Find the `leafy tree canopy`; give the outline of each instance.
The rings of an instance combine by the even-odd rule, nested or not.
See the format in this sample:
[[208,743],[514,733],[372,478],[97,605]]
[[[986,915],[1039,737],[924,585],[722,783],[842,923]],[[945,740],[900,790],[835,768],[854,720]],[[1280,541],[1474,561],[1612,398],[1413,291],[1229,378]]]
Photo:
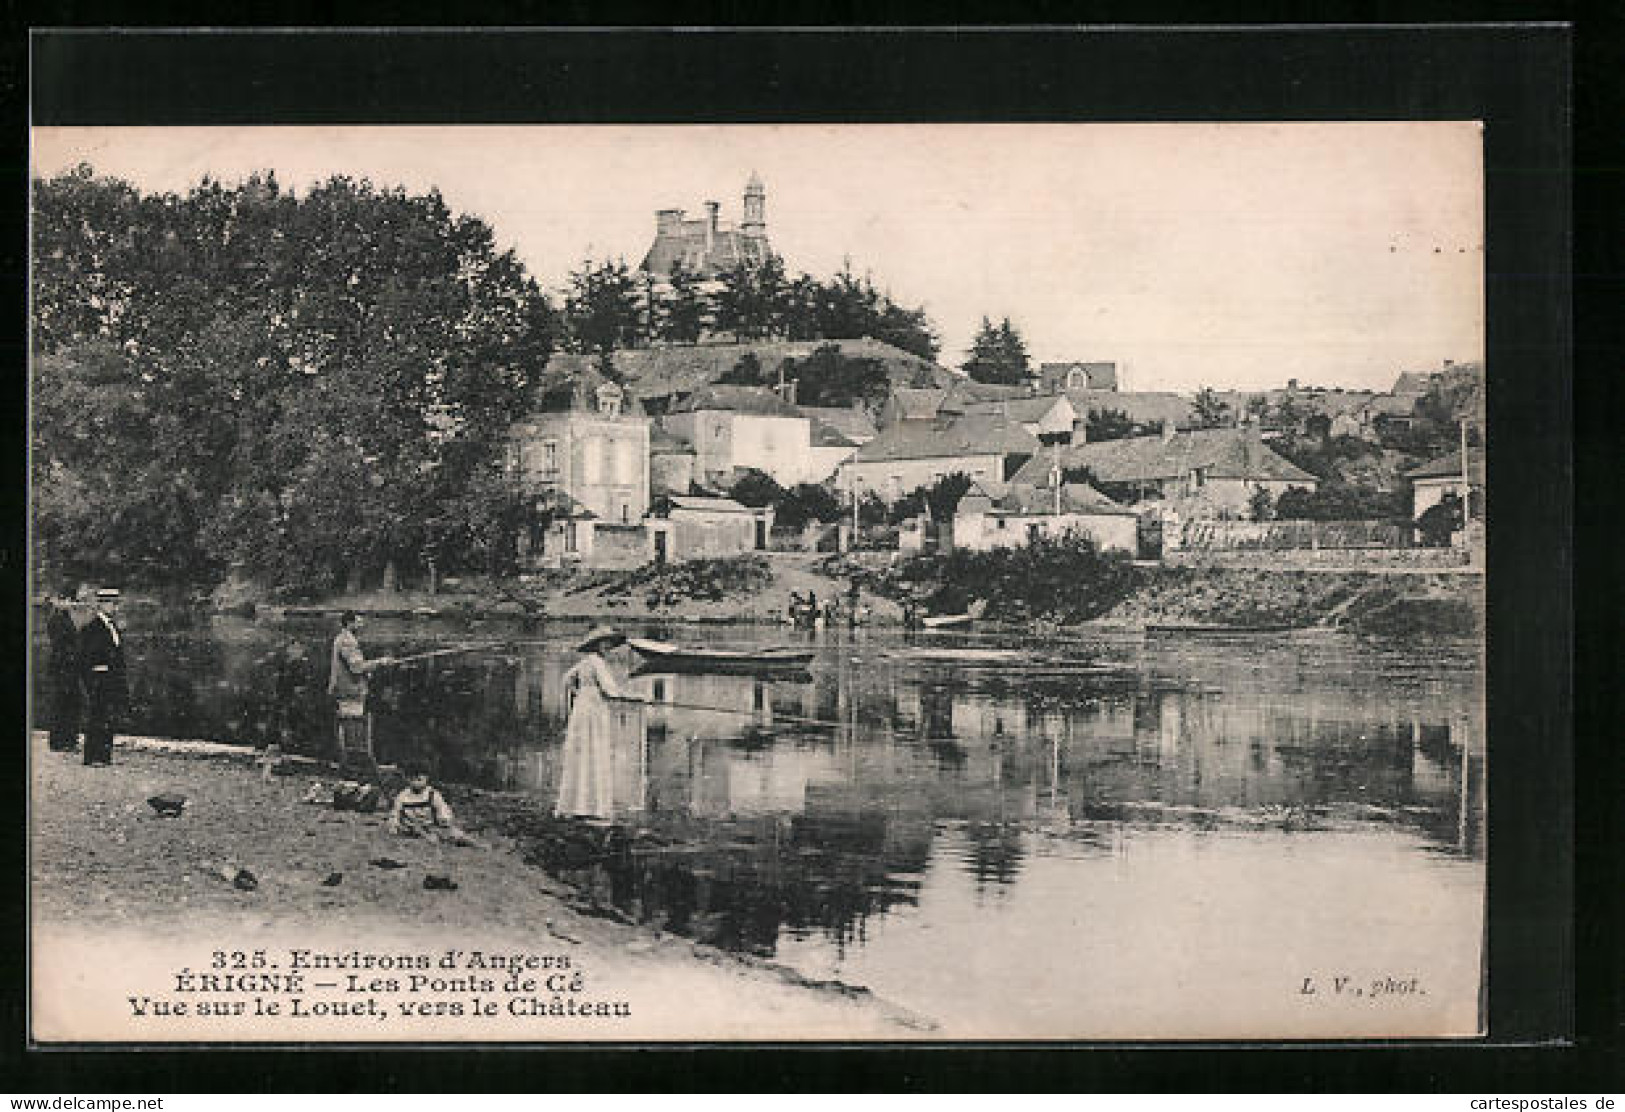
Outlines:
[[975,381],[992,384],[1025,385],[1032,377],[1029,358],[1024,342],[1008,318],[1004,318],[996,327],[984,316],[962,369]]
[[39,555],[45,562],[153,581],[206,581],[236,563],[274,583],[315,591],[338,584],[348,573],[438,552],[446,569],[484,559],[472,536],[490,516],[468,493],[491,479],[508,422],[550,353],[558,327],[552,308],[511,251],[499,251],[485,223],[450,211],[436,192],[417,194],[340,176],[295,197],[266,173],[232,186],[206,179],[185,195],[148,195],[83,167],[33,184],[35,347],[33,437]]

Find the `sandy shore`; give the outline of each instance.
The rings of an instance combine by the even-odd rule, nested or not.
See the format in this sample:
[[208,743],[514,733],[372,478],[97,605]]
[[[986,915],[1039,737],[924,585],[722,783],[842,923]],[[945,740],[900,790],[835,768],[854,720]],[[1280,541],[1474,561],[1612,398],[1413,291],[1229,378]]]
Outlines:
[[[314,776],[308,771],[265,779],[247,756],[204,744],[184,753],[136,739],[121,739],[112,768],[87,768],[76,755],[49,752],[38,734],[32,746],[30,838],[34,1038],[43,1041],[439,1041],[903,1039],[930,1037],[931,1023],[854,987],[809,983],[774,965],[743,960],[677,937],[574,913],[562,887],[525,862],[500,831],[470,828],[489,844],[482,848],[443,847],[389,836],[382,814],[361,815],[303,802]],[[165,792],[185,795],[188,804],[178,817],[162,817],[145,801]],[[450,877],[456,890],[425,890],[425,875]],[[251,891],[232,884],[240,869],[254,874]],[[309,969],[324,954],[343,968]],[[385,857],[404,867],[379,867]]]

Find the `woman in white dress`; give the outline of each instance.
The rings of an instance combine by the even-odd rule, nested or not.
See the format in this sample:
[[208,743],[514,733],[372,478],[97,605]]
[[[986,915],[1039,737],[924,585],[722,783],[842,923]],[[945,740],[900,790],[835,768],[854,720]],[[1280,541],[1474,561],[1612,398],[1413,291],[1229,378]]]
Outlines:
[[[617,782],[626,787],[630,771],[641,789],[640,769],[616,769],[617,754],[625,764],[630,753],[641,753],[643,697],[623,687],[604,655],[625,643],[625,635],[602,625],[593,629],[576,648],[583,658],[564,675],[568,717],[562,753],[556,814],[607,819],[614,817],[617,801]],[[641,807],[642,798],[621,798],[621,807]]]

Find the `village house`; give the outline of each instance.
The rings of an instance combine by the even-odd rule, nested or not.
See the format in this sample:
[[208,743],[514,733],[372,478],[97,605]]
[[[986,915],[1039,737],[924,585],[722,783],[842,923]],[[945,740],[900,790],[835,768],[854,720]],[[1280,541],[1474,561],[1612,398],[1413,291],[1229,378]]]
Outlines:
[[818,479],[811,443],[811,420],[773,390],[765,387],[713,385],[699,388],[672,408],[664,421],[665,430],[690,442],[695,451],[695,480],[705,485],[727,485],[738,470],[759,469],[785,487]]
[[1080,415],[1066,394],[1062,393],[1042,396],[1015,398],[994,401],[946,402],[941,411],[945,413],[1001,417],[1015,422],[1037,437],[1072,437]]
[[667,495],[657,500],[649,524],[649,560],[655,563],[731,556],[768,549],[773,523],[772,507],[751,508],[728,498]]
[[1412,485],[1412,519],[1419,518],[1429,509],[1436,505],[1449,493],[1459,497],[1467,490],[1470,517],[1482,517],[1482,503],[1485,478],[1484,454],[1482,450],[1469,450],[1465,476],[1459,448],[1405,473]]
[[874,439],[878,432],[867,412],[862,407],[817,407],[801,406],[799,411],[811,420],[810,472],[806,482],[821,483],[831,478],[845,461],[853,456],[859,447]]
[[650,497],[655,499],[665,494],[687,495],[691,492],[696,479],[695,450],[689,442],[674,435],[657,423],[651,431],[650,448]]
[[976,481],[1003,482],[1042,449],[1039,440],[1018,423],[993,415],[969,415],[961,417],[902,421],[882,431],[876,438],[859,448],[837,473],[837,488],[860,498],[872,494],[890,504],[918,487],[929,486],[945,476],[961,473]]
[[1052,470],[1085,472],[1099,489],[1123,502],[1153,501],[1167,504],[1186,517],[1247,517],[1255,491],[1266,490],[1273,499],[1294,486],[1314,490],[1318,480],[1268,447],[1255,429],[1224,428],[1178,432],[1076,445],[1048,452],[1028,462],[1013,478],[1014,483],[1035,487],[1049,484]]
[[1116,550],[1133,554],[1137,551],[1138,512],[1119,504],[1086,483],[1053,482],[1041,488],[1017,483],[1003,484],[982,481],[973,485],[959,503],[952,523],[952,547],[978,551],[1023,545],[1041,537],[1058,537],[1072,532],[1087,536],[1103,550]]
[[643,550],[641,522],[648,509],[650,422],[623,388],[593,372],[567,380],[556,379],[542,393],[535,412],[514,423],[509,434],[506,453],[507,471],[530,501],[533,521],[520,538],[521,565],[536,568],[575,561],[597,566],[642,562],[635,555]]
[[1333,436],[1346,435],[1373,443],[1379,441],[1384,432],[1407,428],[1414,422],[1416,397],[1383,394],[1372,396],[1331,418],[1330,431]]
[[1048,394],[1076,390],[1099,391],[1116,391],[1118,387],[1117,367],[1114,362],[1048,362],[1040,364],[1037,379],[1039,392]]

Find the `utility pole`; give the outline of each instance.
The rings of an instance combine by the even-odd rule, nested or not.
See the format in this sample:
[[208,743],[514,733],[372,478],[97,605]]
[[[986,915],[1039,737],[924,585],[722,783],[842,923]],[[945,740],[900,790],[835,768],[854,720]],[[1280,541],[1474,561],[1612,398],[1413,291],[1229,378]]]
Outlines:
[[1468,465],[1468,448],[1467,423],[1464,417],[1460,422],[1460,450],[1463,511],[1465,524],[1468,502],[1470,495],[1470,481]]

